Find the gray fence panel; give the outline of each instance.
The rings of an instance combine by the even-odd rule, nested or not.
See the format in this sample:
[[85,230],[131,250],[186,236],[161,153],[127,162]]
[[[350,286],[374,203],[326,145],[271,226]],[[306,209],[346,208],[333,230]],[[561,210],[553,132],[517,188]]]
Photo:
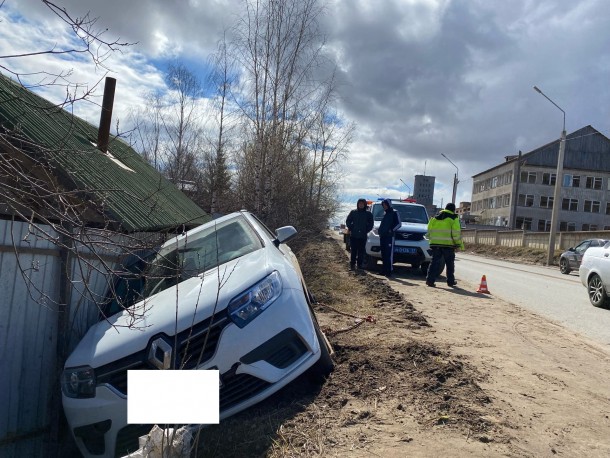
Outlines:
[[[12,252],[1,252],[0,257],[0,289],[3,293],[2,307],[0,307],[0,369],[4,374],[0,379],[0,443],[12,437],[40,435],[49,425],[49,403],[52,387],[56,386],[56,375],[55,370],[57,338],[57,307],[49,300],[44,306],[38,303],[44,292],[52,297],[57,296],[54,279],[58,278],[59,260],[54,256],[37,255],[31,253],[21,254],[18,260]],[[34,261],[41,266],[37,270],[30,267]],[[22,274],[19,265],[28,270]]]
[[[2,295],[0,302],[0,457],[39,456],[43,453],[51,423],[56,416],[59,385],[57,369],[58,359],[58,315],[59,287],[61,279],[59,250],[52,241],[58,236],[50,227],[0,219],[0,291]],[[69,350],[74,347],[98,317],[97,303],[104,297],[108,286],[107,270],[115,266],[116,258],[124,244],[133,245],[139,240],[149,239],[147,246],[162,243],[161,235],[143,233],[130,236],[118,236],[96,231],[86,236],[88,241],[97,240],[94,254],[88,248],[78,244],[79,256],[71,256],[71,272]]]

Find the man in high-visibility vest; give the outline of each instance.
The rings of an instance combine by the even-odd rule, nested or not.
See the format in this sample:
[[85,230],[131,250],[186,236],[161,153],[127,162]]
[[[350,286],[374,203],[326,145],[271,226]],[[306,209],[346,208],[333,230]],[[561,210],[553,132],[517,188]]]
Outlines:
[[454,203],[448,203],[444,209],[431,219],[428,224],[428,234],[430,246],[432,250],[432,260],[428,269],[426,282],[427,286],[435,287],[435,280],[439,273],[440,262],[444,257],[447,273],[447,282],[448,286],[452,287],[457,285],[454,274],[455,270],[455,249],[464,249],[464,245],[461,236],[461,228],[459,219],[455,212],[456,208]]

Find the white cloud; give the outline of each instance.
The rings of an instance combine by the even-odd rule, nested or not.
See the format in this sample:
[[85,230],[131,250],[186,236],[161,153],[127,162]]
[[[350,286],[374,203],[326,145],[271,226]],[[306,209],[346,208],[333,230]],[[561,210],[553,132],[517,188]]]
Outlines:
[[[419,0],[355,1],[331,0],[321,23],[327,34],[327,54],[337,60],[340,76],[340,111],[358,127],[344,170],[343,193],[348,199],[405,191],[400,179],[412,186],[414,174],[423,173],[436,176],[435,204],[450,199],[455,167],[441,156],[443,152],[459,167],[458,201],[471,199],[471,176],[493,166],[519,150],[525,152],[556,139],[561,131],[561,113],[531,88],[536,84],[565,110],[568,132],[590,124],[608,136],[610,129],[610,53],[606,50],[610,39],[610,11],[605,0],[511,0]],[[110,37],[138,43],[123,54],[115,54],[106,62],[118,79],[116,112],[119,117],[142,103],[141,94],[150,89],[164,87],[158,60],[174,56],[190,62],[205,62],[244,4],[241,0],[174,1],[158,0],[121,1],[67,0],[61,3],[76,16],[91,12]],[[66,33],[38,0],[7,0],[0,12],[4,15],[0,30],[0,54],[16,50],[37,49],[39,45],[66,41]],[[38,57],[18,64],[24,68],[34,68],[35,64],[50,70],[74,68],[75,79],[92,84],[104,75],[103,71],[74,61]],[[97,123],[96,106],[82,108],[87,118]],[[6,17],[7,11],[20,11],[28,21]]]

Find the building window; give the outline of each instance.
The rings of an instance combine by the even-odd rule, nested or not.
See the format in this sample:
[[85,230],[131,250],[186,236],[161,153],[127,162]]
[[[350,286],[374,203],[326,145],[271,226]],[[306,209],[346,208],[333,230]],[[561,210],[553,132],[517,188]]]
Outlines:
[[518,205],[521,206],[532,207],[534,203],[534,197],[533,195],[523,194],[519,194],[518,201]]
[[551,208],[553,207],[554,197],[548,196],[541,196],[540,199],[540,207],[545,208]]
[[532,226],[532,218],[518,217],[516,219],[516,227],[517,229],[526,230],[531,230]]
[[600,177],[595,177],[587,176],[586,179],[586,188],[589,189],[601,190],[602,188],[602,178]]
[[610,226],[604,226],[604,230],[610,230]]
[[491,188],[496,188],[498,185],[498,177],[496,176],[495,175],[492,179],[491,184]]
[[505,194],[503,197],[503,205],[504,207],[508,207],[510,204],[510,194]]
[[584,203],[584,207],[583,211],[585,212],[600,213],[600,209],[601,203],[598,201],[593,201],[585,200]]
[[584,223],[582,226],[582,231],[594,231],[598,230],[598,226],[596,224],[592,224]]
[[543,173],[542,176],[542,184],[545,185],[550,185],[554,186],[556,182],[556,173]]
[[563,185],[565,187],[580,187],[580,176],[576,175],[566,174],[564,174]]
[[543,232],[550,232],[551,222],[550,220],[538,220],[538,231]]
[[525,183],[535,184],[536,182],[536,172],[532,172],[522,171],[520,175],[520,182]]
[[607,202],[606,207],[606,215],[610,215],[610,202]]
[[576,229],[576,224],[573,222],[566,222],[562,221],[561,223],[560,221],[560,231],[562,232],[571,231],[575,231]]
[[578,200],[576,199],[564,198],[562,201],[562,210],[574,211],[578,211]]
[[[504,174],[505,176],[504,183],[506,184],[510,184],[512,181],[512,172],[508,172]],[[610,189],[610,179],[609,181],[609,191]]]

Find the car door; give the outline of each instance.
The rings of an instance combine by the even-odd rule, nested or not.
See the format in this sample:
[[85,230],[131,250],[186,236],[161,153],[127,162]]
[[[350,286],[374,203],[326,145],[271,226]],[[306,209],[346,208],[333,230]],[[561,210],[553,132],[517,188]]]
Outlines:
[[603,283],[607,291],[610,289],[610,241],[604,245],[603,250],[599,258],[594,260]]
[[579,268],[584,254],[586,250],[590,247],[591,241],[587,240],[582,242],[574,248],[574,251],[569,255],[570,265],[572,268],[577,269]]

